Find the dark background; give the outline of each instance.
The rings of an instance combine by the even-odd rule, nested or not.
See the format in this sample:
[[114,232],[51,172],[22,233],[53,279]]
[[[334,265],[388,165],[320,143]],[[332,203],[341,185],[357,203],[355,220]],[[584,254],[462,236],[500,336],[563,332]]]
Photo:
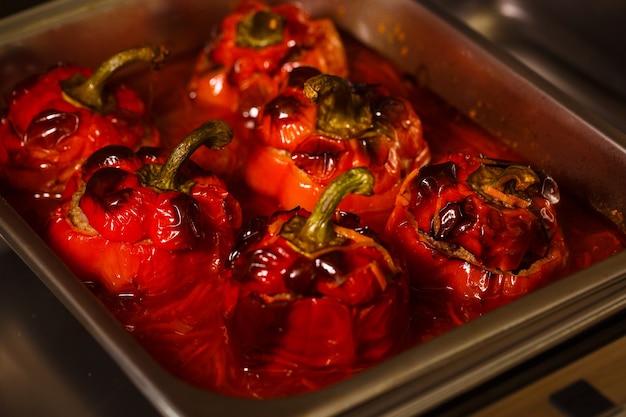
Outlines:
[[18,12],[37,5],[46,2],[46,0],[3,0],[0,4],[0,17],[4,17]]

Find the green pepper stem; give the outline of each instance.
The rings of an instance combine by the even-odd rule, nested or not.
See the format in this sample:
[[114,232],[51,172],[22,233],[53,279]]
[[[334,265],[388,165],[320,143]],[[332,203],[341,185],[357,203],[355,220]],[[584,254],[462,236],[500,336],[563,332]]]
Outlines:
[[283,39],[284,16],[265,10],[261,10],[247,15],[238,23],[236,34],[236,45],[240,47],[250,47],[255,49],[259,49],[280,43]]
[[493,164],[484,163],[468,177],[467,183],[473,190],[481,194],[486,198],[504,205],[513,206],[524,207],[530,204],[531,196],[533,192],[538,192],[534,189],[540,182],[540,178],[530,167],[526,166],[512,164],[505,166],[501,166]]
[[339,204],[345,197],[351,193],[368,196],[373,195],[374,177],[370,170],[365,167],[357,167],[347,171],[331,182],[323,192],[309,217],[304,221],[292,219],[295,223],[283,229],[285,233],[280,234],[306,253],[311,253],[318,249],[334,244],[339,244],[342,240],[335,232],[332,219]]
[[203,145],[215,150],[220,150],[232,140],[233,132],[229,124],[221,120],[211,120],[206,122],[186,136],[172,151],[166,161],[152,178],[146,179],[147,185],[151,186],[164,191],[173,190],[178,190],[177,175],[182,165],[193,153],[198,148]]
[[144,46],[119,52],[102,63],[94,72],[91,77],[87,78],[79,74],[62,82],[62,90],[66,98],[74,104],[89,108],[99,113],[104,114],[111,112],[114,108],[115,104],[113,97],[103,95],[104,87],[113,74],[119,70],[135,62],[147,62],[156,67],[161,64],[169,52],[163,47]]
[[370,103],[361,95],[355,93],[349,81],[337,76],[326,74],[320,74],[309,79],[305,82],[304,89],[305,96],[318,105],[317,129],[326,134],[341,139],[346,139],[358,137],[372,127],[373,119],[370,108]]

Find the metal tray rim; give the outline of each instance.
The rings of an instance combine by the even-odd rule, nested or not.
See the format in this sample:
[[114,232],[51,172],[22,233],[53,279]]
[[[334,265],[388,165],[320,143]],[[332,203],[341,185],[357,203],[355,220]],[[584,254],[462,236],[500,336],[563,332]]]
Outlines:
[[[484,336],[496,348],[511,342],[513,330],[525,327],[530,334],[536,334],[542,341],[532,349],[518,349],[517,353],[525,350],[527,354],[555,343],[626,306],[626,253],[621,253],[559,282],[501,308],[496,315],[488,315],[395,357],[344,382],[313,393],[291,398],[259,401],[228,398],[198,390],[165,375],[162,371],[101,306],[88,301],[86,307],[83,301],[90,295],[41,240],[28,238],[30,229],[3,199],[0,205],[0,233],[12,248],[108,351],[121,367],[164,415],[194,415],[209,411],[230,411],[245,415],[249,413],[260,414],[276,410],[303,415],[350,413],[366,415],[371,412],[359,407],[369,399],[377,411],[393,413],[397,415],[408,412],[423,411],[485,379],[496,372],[476,374],[480,367],[477,363],[463,367],[463,385],[456,381],[441,380],[436,371],[460,370],[454,364],[441,367],[441,347],[464,340],[478,327],[487,332]],[[19,22],[39,19],[45,11],[51,20],[60,23],[65,21],[64,12],[84,2],[78,0],[61,0],[0,23],[0,40],[6,39],[6,27],[18,26]],[[570,322],[568,327],[557,331],[553,330],[556,310],[566,311],[577,310],[578,317]],[[544,308],[524,318],[519,313],[527,310],[526,305],[543,300]],[[456,349],[447,352],[449,358],[456,360],[467,353],[466,346],[458,344]],[[497,369],[501,370],[520,360],[504,353]],[[102,0],[89,13],[121,3],[117,0]],[[339,404],[351,393],[357,401],[351,405]],[[407,369],[406,362],[424,361],[421,367]],[[457,30],[467,32],[466,27],[449,19],[449,23]],[[481,47],[490,53],[491,44],[474,39]],[[371,381],[391,377],[393,373],[393,381],[379,384]],[[514,62],[506,62],[514,70],[525,72]],[[202,400],[202,404],[188,404],[189,399]],[[557,296],[565,290],[571,291],[566,297]],[[406,397],[416,393],[424,394],[412,399]],[[352,412],[346,407],[357,405]],[[417,381],[422,376],[427,383]],[[68,284],[71,278],[77,284]],[[393,395],[384,398],[391,390]],[[623,146],[621,139],[615,142]]]

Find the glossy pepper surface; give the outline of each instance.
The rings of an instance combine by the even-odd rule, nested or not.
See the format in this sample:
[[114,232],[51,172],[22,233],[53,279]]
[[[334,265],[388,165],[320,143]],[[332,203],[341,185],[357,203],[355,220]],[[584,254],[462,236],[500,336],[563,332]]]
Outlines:
[[[406,334],[408,322],[407,276],[372,231],[362,227],[356,216],[336,211],[336,206],[348,192],[371,194],[373,178],[367,168],[359,167],[346,172],[328,187],[312,213],[302,209],[276,212],[272,217],[260,217],[244,229],[231,257],[224,301],[226,322],[230,343],[243,365],[252,372],[277,364],[309,371],[354,369],[361,365],[375,363],[393,353]],[[300,382],[293,378],[294,386]]]
[[333,22],[328,19],[314,19],[299,5],[287,3],[269,6],[257,1],[242,1],[234,11],[223,19],[217,36],[199,56],[190,83],[191,96],[202,104],[209,105],[228,106],[231,111],[241,113],[248,117],[255,118],[264,102],[277,94],[278,86],[293,68],[301,66],[312,66],[328,73],[345,76],[348,70],[343,44]]
[[406,260],[414,289],[440,303],[454,315],[457,322],[464,322],[539,287],[563,270],[567,262],[568,252],[558,220],[557,207],[560,197],[557,185],[553,178],[526,165],[459,153],[452,153],[440,163],[427,166],[407,177],[388,222],[386,233]]
[[[311,211],[326,186],[345,171],[358,166],[367,167],[375,176],[374,195],[370,197],[351,195],[340,203],[339,208],[360,215],[366,223],[376,224],[377,217],[386,220],[404,176],[414,168],[424,165],[430,158],[429,148],[422,135],[421,122],[410,103],[404,99],[386,94],[385,90],[372,85],[354,84],[343,78],[321,73],[314,68],[300,67],[290,73],[289,82],[281,93],[264,107],[258,131],[259,137],[257,145],[253,148],[245,169],[246,181],[255,192],[275,198],[283,208],[290,209],[299,206]],[[272,174],[276,181],[264,181],[263,172]]]
[[344,76],[349,71],[342,40],[332,21],[328,19],[314,19],[298,4],[286,3],[269,6],[260,1],[245,0],[239,2],[235,10],[222,20],[216,35],[198,56],[188,86],[191,108],[200,116],[207,114],[224,119],[234,127],[235,133],[232,143],[220,157],[203,149],[194,155],[194,160],[207,169],[226,174],[239,174],[247,159],[250,137],[262,108],[266,101],[276,95],[286,76],[295,68],[305,65],[317,67],[326,72]]
[[147,62],[156,67],[161,64],[167,53],[164,48],[146,46],[123,51],[111,57],[93,72],[90,68],[62,64],[42,75],[32,77],[19,84],[8,96],[8,108],[0,123],[0,177],[7,186],[16,190],[43,196],[61,194],[69,178],[94,151],[109,144],[117,144],[137,148],[142,145],[159,145],[159,133],[150,121],[147,107],[138,94],[124,85],[107,86],[110,77],[120,69],[137,62]]
[[198,147],[205,143],[218,150],[230,141],[233,133],[228,125],[220,121],[209,121],[186,137],[165,160],[155,148],[143,148],[136,153],[123,146],[107,146],[94,153],[83,165],[79,176],[68,185],[69,199],[56,210],[47,230],[47,238],[51,246],[79,278],[102,288],[114,295],[137,296],[150,296],[168,292],[174,295],[177,290],[212,274],[219,274],[241,222],[241,211],[238,203],[228,192],[222,180],[187,161],[189,155]]

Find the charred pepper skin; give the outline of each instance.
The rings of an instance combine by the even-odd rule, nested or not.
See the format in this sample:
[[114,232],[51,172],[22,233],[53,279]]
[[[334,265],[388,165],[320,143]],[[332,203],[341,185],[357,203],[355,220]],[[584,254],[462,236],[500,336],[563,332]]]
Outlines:
[[91,283],[111,295],[143,298],[166,293],[175,296],[177,291],[206,277],[220,274],[241,222],[241,211],[238,201],[231,196],[222,180],[214,175],[204,171],[186,159],[196,148],[209,140],[213,149],[219,149],[227,144],[232,136],[232,129],[222,121],[210,121],[194,131],[178,145],[166,159],[160,153],[158,148],[142,148],[136,153],[122,145],[105,147],[95,153],[84,163],[81,171],[68,185],[67,194],[72,196],[55,211],[47,229],[47,241],[60,257],[81,280]]
[[565,271],[568,260],[568,251],[558,220],[557,206],[560,198],[557,184],[550,176],[522,164],[485,158],[462,153],[452,153],[442,161],[415,171],[405,181],[386,227],[386,235],[406,261],[413,289],[424,300],[429,299],[442,305],[444,311],[453,315],[454,321],[459,324],[476,317],[547,283]]
[[199,56],[189,86],[191,95],[198,103],[206,105],[229,105],[232,112],[241,113],[252,119],[266,100],[276,95],[280,84],[292,69],[301,66],[313,66],[325,72],[343,76],[347,75],[348,67],[342,41],[333,23],[327,19],[314,19],[298,5],[288,3],[268,6],[259,1],[242,1],[234,11],[223,19],[217,36]]
[[[276,199],[282,208],[287,209],[299,206],[311,211],[326,186],[345,171],[358,166],[366,166],[375,176],[374,196],[349,195],[338,207],[342,210],[355,213],[378,231],[382,231],[404,176],[413,169],[424,165],[430,158],[429,146],[423,138],[420,118],[407,100],[387,94],[385,89],[377,86],[350,83],[346,78],[321,73],[312,67],[300,67],[291,72],[287,83],[279,95],[265,105],[259,123],[258,140],[252,148],[245,170],[246,183],[257,193]],[[260,176],[260,172],[272,172],[277,181],[267,182]]]
[[41,197],[48,196],[58,196],[73,173],[78,170],[87,157],[97,149],[110,144],[118,144],[134,148],[144,145],[159,145],[160,134],[150,121],[147,107],[137,93],[122,84],[108,88],[107,82],[111,76],[120,69],[136,62],[148,63],[154,67],[161,65],[168,52],[162,47],[145,46],[120,52],[104,62],[95,71],[89,68],[67,65],[58,66],[41,75],[32,77],[19,84],[7,97],[7,110],[0,123],[0,179],[9,188]]
[[300,208],[289,211],[280,211],[269,217],[258,217],[243,230],[230,258],[225,293],[225,316],[230,342],[235,354],[251,371],[276,364],[310,370],[357,369],[360,365],[375,363],[395,352],[406,333],[408,324],[407,276],[371,230],[361,227],[358,217],[334,209],[345,194],[345,190],[355,186],[364,190],[371,186],[372,176],[366,168],[360,167],[347,172],[329,187],[312,213]]
[[269,6],[260,1],[244,1],[239,3],[236,9],[222,20],[216,36],[199,55],[188,83],[190,105],[198,115],[206,114],[224,119],[235,127],[235,136],[227,152],[233,157],[218,159],[214,153],[201,150],[194,156],[194,160],[207,169],[229,175],[239,175],[245,165],[248,151],[261,109],[267,100],[275,96],[288,74],[295,68],[302,66],[314,66],[325,72],[345,76],[348,72],[348,65],[342,40],[332,21],[328,19],[314,19],[299,5],[286,3]]

